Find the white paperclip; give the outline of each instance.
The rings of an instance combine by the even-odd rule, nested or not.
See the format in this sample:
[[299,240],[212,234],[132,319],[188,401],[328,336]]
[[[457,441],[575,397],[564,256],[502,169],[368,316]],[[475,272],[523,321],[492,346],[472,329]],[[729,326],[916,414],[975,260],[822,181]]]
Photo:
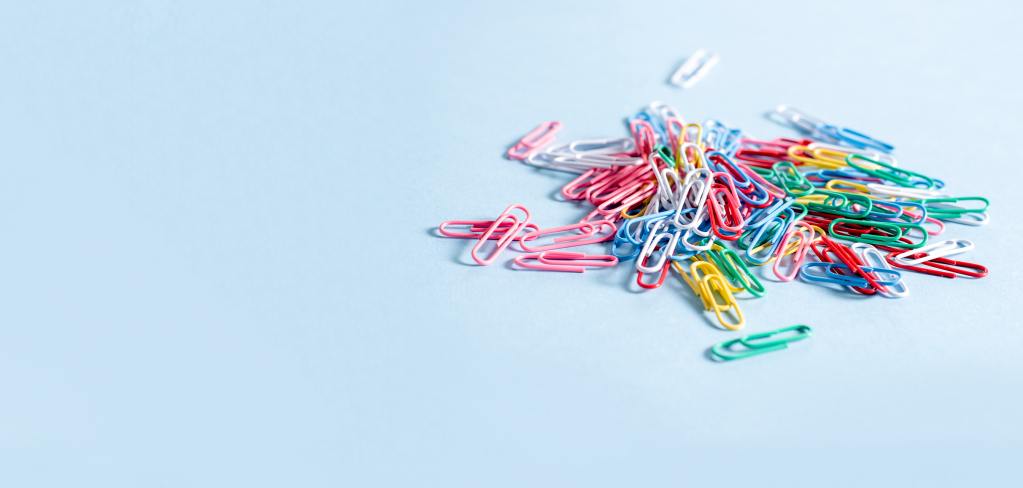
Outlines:
[[949,197],[949,195],[933,190],[928,190],[917,188],[912,188],[888,185],[876,183],[868,183],[866,186],[871,192],[886,195],[914,199],[924,199]]
[[[873,246],[865,243],[854,243],[849,247],[854,251],[860,251],[860,256],[863,262],[868,266],[876,268],[883,268],[889,270],[894,271],[890,264],[884,259],[884,255]],[[900,280],[897,285],[902,287],[902,292],[896,291],[893,286],[884,287],[888,290],[886,294],[896,298],[902,298],[909,294],[908,288],[904,280]],[[873,265],[867,255],[873,255],[879,263],[878,265]]]
[[684,120],[680,113],[670,104],[666,102],[654,101],[649,104],[649,108],[655,113],[659,115],[666,127],[667,125],[667,119],[670,117],[674,117],[678,119],[682,126],[686,126]]
[[569,143],[567,147],[570,152],[581,154],[623,154],[635,151],[635,141],[631,138],[616,138],[614,139],[604,139],[580,140]]
[[700,49],[686,60],[671,77],[671,83],[682,88],[688,88],[692,86],[702,78],[719,60],[719,56],[715,53],[708,51],[704,49]]
[[[640,254],[637,258],[636,265],[637,270],[643,273],[655,273],[661,270],[670,256],[673,255],[677,241],[681,234],[681,229],[665,232],[658,234],[659,229],[666,224],[668,220],[664,219],[656,222],[651,230],[646,242]],[[657,262],[652,266],[644,266],[643,262],[653,254],[656,244],[665,239],[669,240],[666,247],[661,248],[661,255]]]
[[[937,242],[917,249],[912,249],[897,255],[893,259],[904,265],[911,266],[920,264],[940,257],[944,257],[959,254],[973,249],[974,245],[971,241],[963,239],[954,239]],[[923,257],[907,261],[906,262],[905,258],[920,253],[927,253]]]

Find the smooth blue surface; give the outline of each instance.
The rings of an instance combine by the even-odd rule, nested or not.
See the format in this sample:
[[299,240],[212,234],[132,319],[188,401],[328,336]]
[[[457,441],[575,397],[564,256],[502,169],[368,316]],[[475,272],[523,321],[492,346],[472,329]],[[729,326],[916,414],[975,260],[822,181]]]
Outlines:
[[[149,1],[7,2],[0,11],[0,219],[4,237],[0,243],[0,486],[688,486],[700,482],[770,486],[1002,486],[1010,483],[1023,438],[1023,333],[1020,328],[1019,193],[1023,100],[1018,3],[968,2],[525,3],[498,5],[378,2]],[[500,157],[510,144],[546,119],[565,123],[560,140],[625,136],[624,118],[655,99],[673,103],[689,121],[714,117],[764,139],[795,134],[763,116],[780,103],[791,104],[896,145],[900,165],[940,178],[952,194],[991,198],[992,224],[978,228],[950,224],[947,236],[976,242],[967,260],[992,267],[985,280],[931,278],[907,273],[911,296],[902,300],[860,297],[808,283],[767,283],[767,297],[742,302],[750,334],[803,322],[815,335],[782,351],[724,364],[707,359],[711,345],[740,336],[720,329],[674,275],[661,290],[639,292],[630,266],[573,275],[510,270],[511,252],[484,269],[471,263],[471,241],[441,238],[433,230],[444,219],[490,219],[511,203],[526,205],[542,228],[576,222],[589,208],[559,201],[558,191],[571,175],[533,169]],[[691,90],[677,90],[665,82],[684,57],[702,47],[720,52],[722,62]]]

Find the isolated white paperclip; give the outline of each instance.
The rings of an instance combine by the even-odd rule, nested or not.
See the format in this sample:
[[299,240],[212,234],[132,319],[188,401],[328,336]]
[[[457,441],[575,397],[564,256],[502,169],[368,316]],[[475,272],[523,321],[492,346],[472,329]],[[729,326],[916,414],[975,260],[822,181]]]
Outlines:
[[708,51],[704,49],[700,49],[686,60],[671,77],[670,82],[673,84],[682,88],[689,88],[699,81],[719,60],[719,56],[715,53]]

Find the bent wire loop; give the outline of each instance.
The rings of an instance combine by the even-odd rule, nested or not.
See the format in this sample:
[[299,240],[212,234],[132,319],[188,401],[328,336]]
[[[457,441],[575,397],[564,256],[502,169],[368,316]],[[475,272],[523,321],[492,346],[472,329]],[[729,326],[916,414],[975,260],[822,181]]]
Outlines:
[[[526,208],[520,205],[511,205],[502,213],[484,233],[479,239],[478,243],[472,248],[471,255],[474,260],[481,265],[488,265],[494,261],[497,257],[514,239],[520,231],[524,230],[530,219],[530,213]],[[509,225],[503,236],[496,242],[496,249],[488,259],[481,258],[478,254],[484,243],[497,231],[500,226],[507,218],[509,221]],[[522,211],[525,215],[523,220],[510,212],[517,209]]]
[[[555,228],[533,231],[521,236],[519,244],[525,252],[539,252],[604,242],[614,239],[617,230],[614,224],[605,220],[600,220],[589,222],[579,223]],[[580,230],[581,234],[554,238],[554,244],[543,245],[536,247],[530,246],[527,241],[536,239],[542,236],[559,232],[571,231],[572,230]],[[611,230],[606,236],[598,235],[606,228]]]
[[[514,262],[520,266],[527,268],[550,271],[573,272],[584,273],[586,267],[608,267],[615,266],[619,260],[613,256],[603,255],[589,255],[585,253],[557,251],[546,251],[544,252],[520,255],[514,258]],[[538,263],[531,263],[526,260],[536,260]]]
[[[988,275],[988,269],[982,265],[960,261],[951,260],[941,257],[923,261],[922,264],[936,269],[929,269],[910,265],[902,264],[895,256],[901,252],[897,250],[889,253],[885,258],[889,264],[896,267],[920,273],[943,277],[952,279],[959,275],[976,278],[982,278]],[[926,256],[923,252],[912,256],[914,258],[922,258]],[[968,271],[970,269],[976,271]]]
[[[479,239],[494,223],[494,221],[447,221],[440,224],[438,229],[441,234],[448,237]],[[509,229],[513,226],[513,222],[499,222],[498,227],[494,233],[488,239],[499,239],[503,238]],[[452,226],[470,226],[469,232],[456,232],[446,229]],[[535,224],[529,223],[522,228],[527,229],[531,228],[535,231],[540,230]],[[516,236],[514,240],[520,240],[523,236]]]
[[[714,355],[723,360],[732,360],[744,358],[768,352],[787,348],[788,343],[809,338],[813,333],[810,327],[803,325],[797,325],[767,332],[747,335],[737,339],[720,343],[712,347],[711,351]],[[771,339],[774,336],[786,333],[787,332],[796,332],[795,335]],[[737,345],[745,346],[746,350],[735,350],[731,348]]]
[[692,86],[705,76],[719,61],[719,56],[715,53],[704,49],[700,49],[687,59],[675,72],[671,77],[671,83],[682,88],[688,88]]
[[[882,267],[889,270],[893,269],[882,253],[872,245],[863,243],[855,243],[849,247],[854,253],[859,250],[859,257],[864,264],[877,268]],[[901,298],[907,296],[909,293],[908,287],[903,279],[898,284],[888,287],[883,294],[894,298]],[[871,264],[872,259],[877,262],[877,265]],[[898,291],[895,287],[902,288]]]
[[553,142],[556,137],[556,133],[561,129],[562,125],[559,121],[549,121],[542,124],[522,138],[518,143],[513,146],[508,150],[507,155],[510,159],[515,159],[520,160],[525,159],[534,151]]

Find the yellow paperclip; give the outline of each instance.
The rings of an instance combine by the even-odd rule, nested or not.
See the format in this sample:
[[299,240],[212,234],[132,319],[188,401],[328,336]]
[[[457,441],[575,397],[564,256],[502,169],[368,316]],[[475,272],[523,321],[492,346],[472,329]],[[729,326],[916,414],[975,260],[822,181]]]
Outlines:
[[[874,195],[866,185],[846,180],[836,179],[831,179],[825,186],[826,189],[838,192],[860,194],[868,197],[874,200],[890,201],[895,199],[895,197],[886,195]],[[854,190],[850,190],[845,188],[838,188],[839,185],[851,188]]]
[[838,169],[847,165],[843,163],[841,164],[834,163],[827,160],[823,160],[812,157],[801,156],[796,153],[800,151],[809,152],[808,147],[801,145],[793,145],[788,148],[787,152],[790,157],[805,164],[814,166],[825,169]]
[[[682,133],[682,138],[681,138],[683,142],[692,142],[698,145],[701,149],[705,149],[704,144],[702,140],[702,125],[698,123],[691,123],[684,126]],[[689,134],[689,127],[697,127],[697,134],[695,140],[685,141],[686,138]]]
[[[728,287],[733,293],[739,293],[746,289],[742,287],[736,287],[731,284],[724,272],[712,258],[711,259],[707,253],[702,253],[699,257],[702,261],[708,263],[713,270],[713,272],[721,276]],[[712,244],[712,250],[722,251],[726,249],[717,244]]]
[[[715,313],[720,324],[724,327],[731,330],[738,330],[744,327],[744,318],[733,294],[729,291],[724,279],[721,275],[715,274],[708,274],[703,277],[702,283],[710,301],[713,303]],[[733,324],[728,323],[721,313],[733,307],[739,320]],[[713,291],[717,291],[723,298],[726,303],[720,306],[713,297]]]
[[677,272],[682,276],[684,280],[691,288],[696,296],[701,299],[706,310],[710,310],[707,300],[701,292],[702,286],[698,286],[694,281],[690,279],[689,275],[681,266],[678,261],[672,261],[672,266],[674,266]]
[[849,152],[840,151],[832,149],[821,148],[817,148],[810,151],[813,156],[818,159],[824,161],[834,164],[840,167],[843,166],[847,166],[846,158]]

